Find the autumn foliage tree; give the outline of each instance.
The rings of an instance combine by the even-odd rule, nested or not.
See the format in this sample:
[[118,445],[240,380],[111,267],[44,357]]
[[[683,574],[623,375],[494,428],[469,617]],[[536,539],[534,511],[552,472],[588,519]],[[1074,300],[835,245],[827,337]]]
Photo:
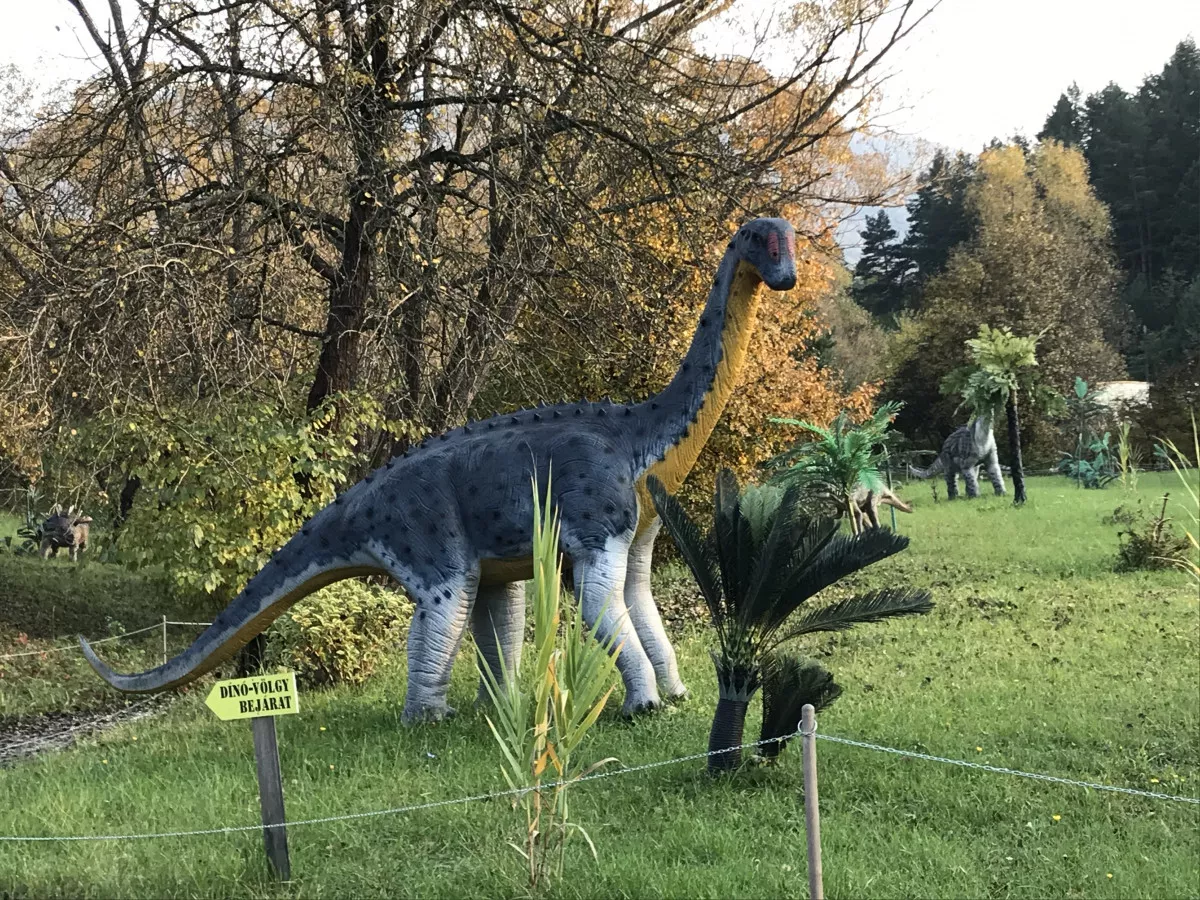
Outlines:
[[[0,394],[25,426],[3,453],[36,471],[37,446],[118,399],[161,414],[247,393],[278,403],[293,420],[340,392],[368,392],[383,402],[382,418],[404,427],[356,435],[364,464],[402,447],[411,437],[511,403],[581,393],[636,393],[660,385],[679,357],[719,241],[743,219],[764,213],[789,215],[800,225],[807,279],[795,293],[766,305],[756,365],[713,447],[749,464],[763,410],[821,418],[841,400],[804,359],[785,366],[813,326],[796,315],[829,279],[822,255],[842,203],[877,203],[892,195],[898,182],[875,160],[852,155],[849,139],[868,124],[881,59],[919,20],[908,0],[807,4],[772,20],[770,37],[795,63],[784,72],[766,69],[762,45],[736,56],[706,53],[696,41],[701,25],[732,10],[731,2],[637,4],[622,0],[516,6],[492,0],[321,0],[309,2],[72,2],[101,73],[0,139],[0,174],[9,200],[0,210],[1,305]],[[110,495],[122,489],[119,471],[96,473]]]
[[[966,199],[974,227],[972,237],[952,252],[944,270],[927,284],[916,340],[909,340],[909,357],[901,362],[887,388],[888,397],[906,402],[896,425],[932,444],[941,441],[957,423],[955,398],[940,396],[938,387],[944,375],[967,363],[966,346],[982,322],[1023,335],[1041,335],[1038,344],[1039,369],[1047,385],[1065,393],[1077,375],[1089,381],[1119,377],[1124,369],[1116,348],[1124,330],[1117,304],[1118,278],[1111,251],[1108,213],[1088,185],[1086,164],[1079,152],[1047,140],[1027,154],[1018,146],[1001,146],[982,153]],[[1047,423],[1035,424],[1033,437],[1045,444],[1050,440]]]

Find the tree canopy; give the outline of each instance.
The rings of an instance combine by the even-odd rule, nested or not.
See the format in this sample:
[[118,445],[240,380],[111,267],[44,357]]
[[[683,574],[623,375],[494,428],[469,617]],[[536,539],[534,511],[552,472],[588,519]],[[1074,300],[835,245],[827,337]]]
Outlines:
[[1108,246],[1109,224],[1107,210],[1095,197],[1087,181],[1087,168],[1079,152],[1048,140],[1026,154],[1019,146],[1004,146],[981,153],[965,199],[974,235],[952,251],[943,271],[930,280],[924,291],[923,312],[916,326],[920,336],[909,344],[909,354],[885,389],[886,396],[906,402],[896,425],[929,442],[938,441],[956,425],[955,403],[937,390],[943,376],[966,363],[966,344],[983,322],[1021,334],[1041,334],[1038,361],[1048,385],[1064,391],[1078,374],[1090,380],[1117,377],[1124,368],[1114,345],[1122,338],[1117,307],[1118,275]]
[[[722,243],[740,222],[758,215],[786,215],[798,226],[801,279],[795,292],[765,301],[754,369],[713,441],[713,452],[741,470],[773,452],[765,420],[769,412],[826,418],[847,401],[835,379],[802,354],[820,327],[805,313],[834,280],[832,233],[846,204],[878,204],[894,197],[896,182],[875,159],[851,152],[851,138],[867,125],[886,53],[920,20],[909,0],[806,4],[771,20],[766,37],[792,61],[782,72],[764,66],[764,45],[737,56],[710,54],[696,39],[703,24],[735,7],[725,0],[653,6],[610,0],[571,5],[362,0],[313,4],[135,0],[132,5],[71,0],[100,69],[58,105],[22,110],[20,91],[7,92],[0,153],[0,465],[45,478],[47,457],[81,460],[70,439],[78,422],[136,407],[164,416],[247,394],[275,405],[287,422],[313,416],[326,400],[365,393],[378,400],[384,428],[364,428],[354,442],[364,465],[402,448],[414,437],[496,409],[577,394],[641,395],[666,381],[689,338]],[[73,481],[117,498],[145,460],[111,458]],[[96,23],[101,7],[113,27]]]

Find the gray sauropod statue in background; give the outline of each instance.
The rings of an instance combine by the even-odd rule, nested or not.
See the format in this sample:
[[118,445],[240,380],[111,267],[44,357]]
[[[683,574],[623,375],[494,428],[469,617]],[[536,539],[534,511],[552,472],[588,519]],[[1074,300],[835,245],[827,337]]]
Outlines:
[[71,561],[78,561],[83,551],[87,549],[92,518],[84,515],[73,506],[65,511],[56,505],[42,524],[39,554],[43,559],[57,555],[58,548],[66,548]]
[[944,473],[949,500],[958,496],[957,480],[960,473],[963,477],[968,497],[975,498],[979,496],[978,481],[978,468],[983,462],[996,495],[1005,495],[1005,489],[1003,477],[998,460],[996,443],[991,422],[988,417],[980,416],[951,433],[946,439],[934,464],[925,470],[911,465],[907,468],[910,476],[922,479],[928,478],[940,472]]
[[304,524],[188,649],[154,670],[124,675],[111,672],[81,637],[83,652],[102,677],[123,692],[155,692],[188,683],[221,664],[299,599],[333,581],[363,574],[387,573],[403,585],[417,605],[408,640],[408,678],[403,720],[437,719],[454,711],[446,704],[451,668],[469,620],[485,663],[498,674],[500,653],[511,672],[517,667],[524,630],[523,581],[532,575],[532,478],[561,515],[560,548],[569,566],[586,621],[604,639],[616,634],[627,714],[687,693],[649,588],[652,546],[659,527],[644,481],[652,473],[673,493],[691,468],[732,392],[747,354],[763,283],[773,290],[788,290],[795,284],[795,237],[788,221],[764,218],[743,225],[728,244],[688,351],[676,375],[662,391],[641,403],[585,402],[541,407],[468,424],[429,440],[367,476]]

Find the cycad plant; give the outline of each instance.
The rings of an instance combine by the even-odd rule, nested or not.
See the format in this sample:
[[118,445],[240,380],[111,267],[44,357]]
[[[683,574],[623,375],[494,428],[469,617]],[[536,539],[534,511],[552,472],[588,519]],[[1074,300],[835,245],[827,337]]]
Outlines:
[[775,472],[770,482],[783,487],[798,487],[808,503],[820,503],[849,517],[852,530],[857,531],[858,527],[852,504],[852,497],[859,486],[878,491],[884,487],[879,465],[885,458],[889,426],[902,406],[899,402],[882,404],[869,420],[857,426],[852,423],[846,411],[841,411],[828,428],[805,421],[785,418],[771,418],[772,423],[796,426],[814,435],[817,439],[799,444],[768,461],[767,467]]
[[852,573],[905,549],[909,540],[884,529],[869,529],[852,536],[840,533],[836,520],[806,516],[801,509],[802,494],[800,486],[749,488],[743,495],[733,474],[723,469],[717,478],[712,529],[705,535],[656,478],[649,479],[649,489],[658,513],[697,582],[709,610],[719,645],[713,656],[720,694],[709,741],[709,770],[714,774],[739,767],[742,745],[746,711],[759,687],[765,684],[763,740],[772,741],[766,755],[776,755],[795,728],[803,702],[828,704],[838,692],[829,675],[780,650],[783,643],[813,632],[844,630],[856,624],[927,612],[933,607],[927,591],[898,587],[865,593],[793,616],[820,591]]
[[575,754],[615,688],[615,669],[618,647],[590,636],[577,602],[564,629],[560,627],[562,561],[559,552],[559,522],[548,501],[543,505],[535,483],[533,549],[534,664],[529,682],[505,667],[502,653],[499,658],[500,675],[497,679],[481,655],[478,665],[494,708],[487,721],[504,757],[503,773],[512,789],[527,789],[519,798],[527,816],[524,846],[517,848],[527,863],[531,889],[553,876],[561,877],[566,843],[572,832],[580,834],[595,854],[595,848],[583,827],[570,820],[567,790],[571,783],[613,760],[605,759],[581,769]]

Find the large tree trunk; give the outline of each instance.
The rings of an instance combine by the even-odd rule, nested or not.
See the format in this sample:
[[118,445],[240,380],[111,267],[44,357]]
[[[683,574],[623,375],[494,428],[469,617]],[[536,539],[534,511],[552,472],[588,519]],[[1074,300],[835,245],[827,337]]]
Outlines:
[[359,344],[371,282],[373,250],[372,239],[366,227],[365,216],[359,209],[366,200],[361,196],[355,196],[355,208],[347,222],[345,252],[342,259],[340,277],[330,288],[330,302],[323,342],[315,377],[307,399],[307,410],[314,411],[331,394],[349,390],[356,386],[359,358]]
[[1021,451],[1018,403],[1016,390],[1010,392],[1006,407],[1006,412],[1011,471],[1014,487],[1014,505],[1022,505],[1026,500],[1026,494]]

